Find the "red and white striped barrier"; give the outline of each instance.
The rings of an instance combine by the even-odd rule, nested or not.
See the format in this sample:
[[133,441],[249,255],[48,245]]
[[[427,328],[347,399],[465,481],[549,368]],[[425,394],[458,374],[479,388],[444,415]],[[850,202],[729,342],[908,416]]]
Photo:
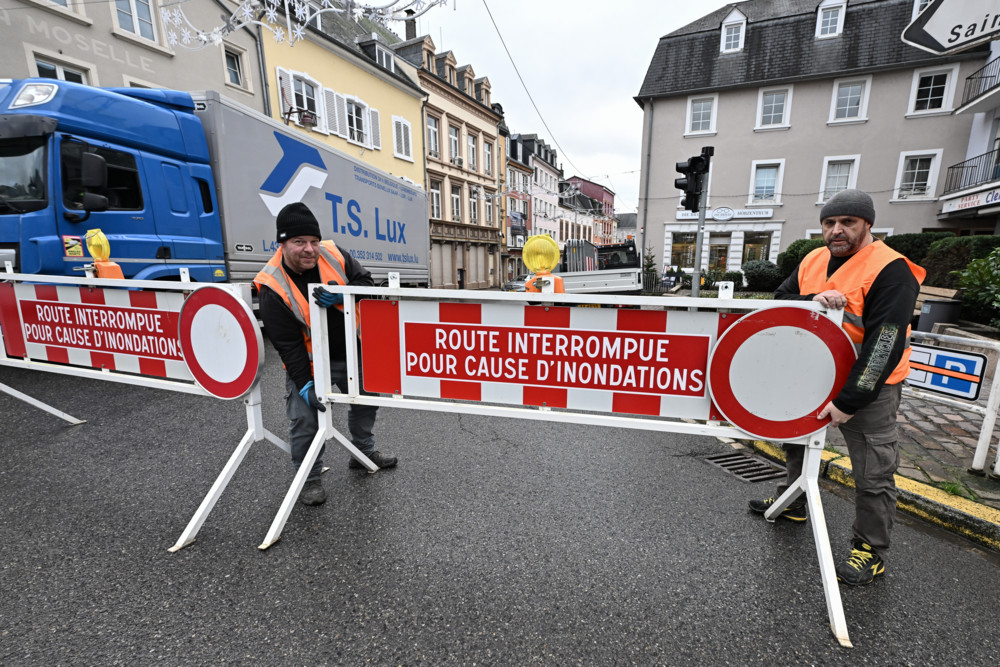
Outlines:
[[178,318],[185,296],[180,293],[85,286],[26,283],[2,283],[0,287],[0,327],[7,356],[147,376],[193,382],[193,378],[184,361],[178,337]]

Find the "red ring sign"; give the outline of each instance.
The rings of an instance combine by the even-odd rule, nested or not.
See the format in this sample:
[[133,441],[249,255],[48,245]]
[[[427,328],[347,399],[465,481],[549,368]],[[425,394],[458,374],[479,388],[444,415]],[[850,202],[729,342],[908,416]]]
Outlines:
[[807,309],[792,307],[775,307],[749,313],[728,328],[718,340],[709,362],[709,387],[713,400],[727,421],[751,435],[764,439],[790,440],[809,435],[822,429],[830,421],[817,419],[818,412],[837,395],[849,376],[856,354],[853,343],[843,329],[821,314]]
[[185,363],[198,384],[212,395],[224,399],[238,398],[249,392],[256,383],[263,365],[264,354],[262,337],[251,309],[244,301],[230,291],[216,287],[203,287],[193,292],[184,302],[179,314],[179,337]]

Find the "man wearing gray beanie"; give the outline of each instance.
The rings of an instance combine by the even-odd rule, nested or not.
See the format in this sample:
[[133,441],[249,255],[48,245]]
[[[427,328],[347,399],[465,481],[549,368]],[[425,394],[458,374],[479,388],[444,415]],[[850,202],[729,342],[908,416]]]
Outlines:
[[[308,284],[375,285],[370,272],[347,252],[343,252],[331,241],[323,241],[319,223],[306,204],[297,202],[286,205],[276,216],[276,240],[281,244],[274,256],[254,279],[259,295],[259,311],[268,336],[281,358],[286,371],[286,415],[289,420],[289,436],[292,462],[296,471],[301,466],[319,429],[318,412],[326,412],[326,407],[319,399],[314,388],[308,295]],[[348,392],[346,345],[361,343],[345,339],[342,294],[315,288],[316,300],[327,316],[331,380],[343,394]],[[354,446],[380,469],[396,466],[397,458],[376,450],[373,432],[377,407],[352,403],[348,408],[348,426]],[[323,468],[322,450],[311,468],[299,498],[305,505],[319,505],[325,502],[326,494],[320,479]],[[347,465],[353,470],[368,470],[352,456]]]
[[[853,469],[856,508],[851,553],[836,569],[838,580],[849,585],[866,585],[883,573],[897,501],[894,474],[899,464],[896,419],[903,381],[909,373],[909,325],[925,271],[872,235],[875,210],[871,196],[859,190],[847,189],[832,196],[821,209],[820,219],[825,246],[810,252],[775,292],[775,299],[816,301],[829,309],[845,309],[842,325],[859,353],[846,382],[835,398],[820,411],[817,418],[840,428],[847,445]],[[751,510],[762,515],[801,474],[804,451],[801,445],[786,445],[787,480],[778,486],[776,497],[748,502]],[[800,495],[778,517],[799,523],[807,521],[806,501]]]

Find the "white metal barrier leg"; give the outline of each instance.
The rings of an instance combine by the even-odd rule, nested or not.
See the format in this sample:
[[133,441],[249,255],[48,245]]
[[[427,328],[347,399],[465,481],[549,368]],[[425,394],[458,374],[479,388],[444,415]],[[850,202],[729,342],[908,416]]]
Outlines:
[[74,425],[86,423],[86,420],[80,420],[49,405],[35,399],[0,382],[0,390],[12,396],[37,408],[49,413]]
[[280,507],[263,542],[258,548],[264,551],[278,541],[284,526],[312,468],[326,440],[326,432],[325,428],[320,428],[315,436],[305,457],[301,463]]
[[240,443],[227,462],[220,474],[174,546],[169,549],[170,552],[175,552],[193,543],[198,532],[219,498],[223,492],[251,446],[256,441],[254,437],[254,431],[251,427],[246,433]]
[[805,448],[802,472],[800,476],[775,502],[765,514],[765,519],[772,522],[790,503],[800,491],[804,492],[809,509],[809,520],[811,524],[831,629],[839,643],[845,647],[853,647],[849,637],[826,524],[818,483],[819,471],[822,458],[822,451],[826,429],[810,437],[810,442]]

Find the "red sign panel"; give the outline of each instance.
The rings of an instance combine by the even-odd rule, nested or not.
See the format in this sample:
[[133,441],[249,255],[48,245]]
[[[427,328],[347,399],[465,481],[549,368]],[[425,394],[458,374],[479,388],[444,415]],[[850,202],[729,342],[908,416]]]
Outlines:
[[705,392],[709,339],[704,336],[626,331],[556,331],[544,328],[469,325],[443,323],[405,323],[405,344],[404,371],[407,375],[442,379],[622,391],[646,394],[685,396],[702,396]]

